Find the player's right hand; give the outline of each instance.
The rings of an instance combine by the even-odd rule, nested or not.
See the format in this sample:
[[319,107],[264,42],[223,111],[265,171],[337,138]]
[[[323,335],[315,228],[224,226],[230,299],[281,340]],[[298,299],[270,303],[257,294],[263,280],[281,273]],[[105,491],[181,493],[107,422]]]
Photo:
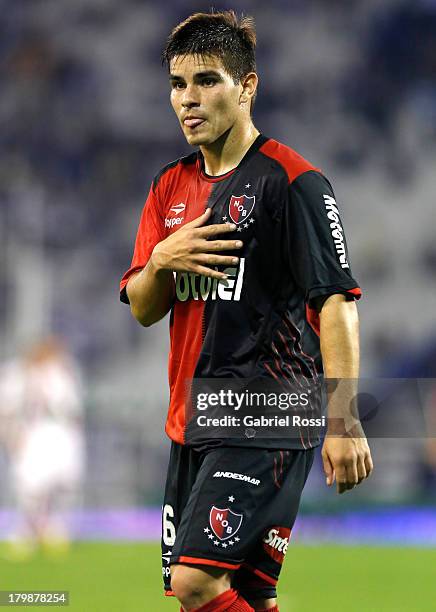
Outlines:
[[326,477],[326,485],[331,486],[336,478],[337,492],[340,494],[352,489],[359,484],[365,479],[369,477],[373,470],[373,463],[369,446],[361,425],[359,424],[353,428],[353,433],[340,436],[327,434],[322,448],[322,455],[323,465]]
[[186,224],[155,246],[151,258],[153,265],[156,269],[164,269],[183,272],[191,272],[221,280],[226,279],[227,275],[212,268],[212,266],[234,266],[238,264],[239,258],[233,255],[219,255],[220,251],[240,249],[243,245],[242,241],[225,238],[215,239],[219,235],[232,232],[236,229],[236,225],[228,223],[205,225],[211,214],[211,209],[207,208],[204,213],[192,221]]

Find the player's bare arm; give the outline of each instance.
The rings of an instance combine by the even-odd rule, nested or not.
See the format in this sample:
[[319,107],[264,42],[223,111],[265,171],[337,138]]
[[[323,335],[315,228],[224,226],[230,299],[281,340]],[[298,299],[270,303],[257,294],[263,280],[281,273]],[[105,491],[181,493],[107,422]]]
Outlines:
[[149,261],[142,271],[131,277],[127,285],[127,291],[133,316],[144,326],[150,326],[164,317],[170,309],[174,298],[174,283],[173,272],[191,272],[222,280],[227,278],[225,274],[210,266],[229,265],[236,265],[240,259],[234,255],[223,255],[218,253],[223,251],[240,249],[243,245],[242,241],[226,239],[225,234],[234,231],[236,226],[228,223],[222,224],[204,225],[210,217],[210,209],[206,208],[205,213],[184,226],[164,240],[158,243],[154,249]]
[[[325,377],[343,380],[342,387],[337,393],[330,394],[328,410],[329,426],[322,450],[322,457],[327,483],[330,487],[336,479],[337,493],[342,493],[353,488],[369,476],[373,468],[370,450],[362,428],[352,411],[353,399],[357,393],[357,382],[359,371],[359,327],[357,309],[354,301],[347,301],[344,295],[337,294],[329,297],[324,304],[320,314],[320,341]],[[351,433],[341,433],[343,428]]]

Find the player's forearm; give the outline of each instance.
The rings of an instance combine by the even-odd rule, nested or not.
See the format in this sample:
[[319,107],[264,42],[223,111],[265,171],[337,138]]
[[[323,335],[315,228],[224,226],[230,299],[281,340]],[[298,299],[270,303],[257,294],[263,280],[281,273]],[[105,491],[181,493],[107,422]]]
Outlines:
[[326,300],[320,314],[320,343],[325,379],[335,379],[334,392],[329,388],[328,414],[329,420],[329,427],[345,423],[348,430],[348,424],[353,424],[353,419],[349,421],[352,416],[353,398],[357,395],[358,389],[357,385],[359,372],[359,326],[357,309],[355,302],[349,301],[342,295],[333,295]]
[[325,376],[329,378],[357,378],[359,373],[359,326],[357,309],[354,301],[347,301],[344,295],[338,294],[329,297],[325,302],[320,314],[320,344]]
[[161,319],[167,314],[171,307],[174,297],[174,280],[172,271],[159,268],[155,265],[153,255],[143,270],[131,278],[128,283],[126,289],[130,303],[131,311],[136,320],[143,326],[148,327]]

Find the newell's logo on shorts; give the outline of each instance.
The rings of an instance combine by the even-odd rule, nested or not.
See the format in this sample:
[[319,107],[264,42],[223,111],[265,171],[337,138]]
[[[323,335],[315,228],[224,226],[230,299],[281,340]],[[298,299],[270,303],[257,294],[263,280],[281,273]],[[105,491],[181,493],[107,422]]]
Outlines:
[[268,555],[278,563],[282,564],[288,547],[291,530],[285,527],[271,527],[269,530],[263,540],[263,548]]
[[255,196],[245,196],[247,195],[236,196],[232,195],[230,199],[229,208],[229,215],[232,220],[235,224],[239,224],[247,220],[252,212],[255,204]]
[[237,533],[242,523],[243,515],[234,512],[229,509],[230,508],[222,509],[212,506],[209,520],[211,529],[218,539],[223,541],[232,538]]

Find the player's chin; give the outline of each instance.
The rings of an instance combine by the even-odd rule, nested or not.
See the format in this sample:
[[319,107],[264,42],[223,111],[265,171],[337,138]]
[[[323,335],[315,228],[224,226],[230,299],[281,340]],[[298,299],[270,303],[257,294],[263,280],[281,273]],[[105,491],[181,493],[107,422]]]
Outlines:
[[187,134],[185,131],[185,136],[187,140],[188,143],[193,146],[199,146],[211,144],[214,140],[210,137],[208,138],[206,134]]
[[197,129],[193,129],[182,127],[183,132],[186,139],[189,144],[193,146],[198,146],[210,144],[215,141],[209,132],[210,131],[201,127],[200,125]]

